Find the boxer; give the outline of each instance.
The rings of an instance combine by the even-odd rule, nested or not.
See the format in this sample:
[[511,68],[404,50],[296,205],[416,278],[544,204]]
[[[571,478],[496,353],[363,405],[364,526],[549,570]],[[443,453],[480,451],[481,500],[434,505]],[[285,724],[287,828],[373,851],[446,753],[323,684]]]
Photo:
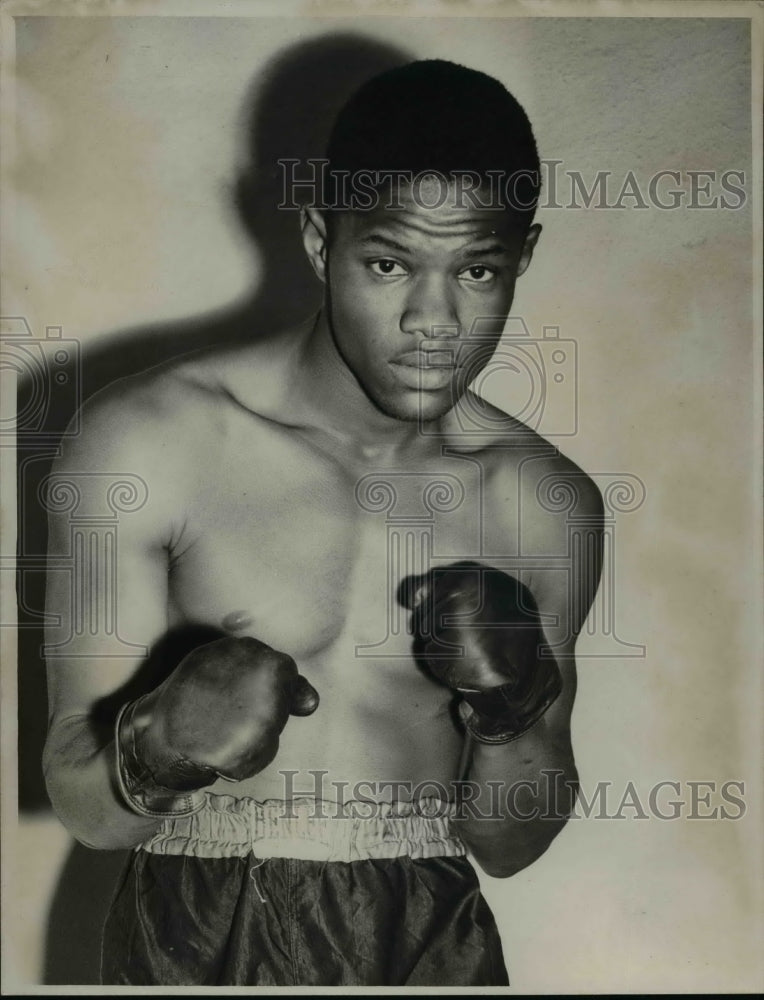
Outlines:
[[[526,114],[498,80],[436,59],[411,64],[368,81],[341,111],[330,140],[328,197],[301,210],[302,244],[325,294],[322,310],[291,330],[253,332],[252,342],[190,355],[110,386],[84,406],[81,434],[63,444],[53,481],[76,477],[79,517],[100,516],[104,483],[127,472],[145,483],[146,502],[121,515],[110,592],[122,655],[104,655],[95,606],[103,583],[94,560],[81,550],[72,587],[66,574],[50,572],[48,586],[50,723],[43,764],[53,807],[75,838],[93,849],[130,849],[104,928],[102,982],[120,985],[507,985],[502,943],[474,869],[505,879],[539,859],[565,826],[578,782],[569,729],[576,686],[574,645],[597,588],[602,507],[594,482],[532,429],[479,399],[470,388],[497,350],[516,287],[537,246],[538,153]],[[58,556],[70,550],[70,518],[57,508],[50,515],[50,552]],[[576,495],[576,519],[543,498],[562,484]],[[167,640],[200,629],[212,636],[174,657]],[[403,523],[413,544],[399,559],[393,546]],[[438,504],[430,487],[449,484],[455,502]],[[497,171],[519,182],[498,192],[491,183]],[[353,203],[343,201],[342,177],[356,179]],[[466,200],[463,169],[480,180]]]

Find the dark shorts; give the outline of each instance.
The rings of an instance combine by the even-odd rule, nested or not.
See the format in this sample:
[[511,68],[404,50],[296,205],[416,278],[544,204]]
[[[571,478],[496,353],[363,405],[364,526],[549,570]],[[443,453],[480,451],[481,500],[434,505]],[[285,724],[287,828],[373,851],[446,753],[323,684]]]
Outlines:
[[[319,860],[273,856],[274,841],[256,840],[251,848],[226,840],[220,856],[209,857],[210,817],[191,818],[194,836],[176,820],[159,837],[131,854],[104,926],[101,983],[111,985],[358,985],[475,986],[508,984],[499,935],[492,915],[480,891],[476,873],[465,856],[448,847],[456,840],[423,832],[420,819],[414,833],[425,849],[417,851],[406,840],[414,817],[353,821],[351,829],[360,829],[365,854],[388,854],[356,860]],[[408,854],[389,856],[401,842]],[[332,831],[338,821],[328,819],[321,829]],[[216,819],[211,833],[220,835],[220,824]],[[204,827],[206,842],[196,835]]]

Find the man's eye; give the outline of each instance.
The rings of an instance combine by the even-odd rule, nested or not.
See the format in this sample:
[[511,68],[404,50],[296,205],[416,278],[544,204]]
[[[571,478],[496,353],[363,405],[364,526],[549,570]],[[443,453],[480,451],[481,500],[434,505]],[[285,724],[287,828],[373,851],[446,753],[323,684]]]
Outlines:
[[495,272],[484,265],[474,265],[461,272],[460,277],[464,278],[471,281],[481,283],[486,283],[495,277]]
[[398,276],[403,275],[407,272],[400,264],[393,260],[389,259],[381,259],[370,262],[370,267],[373,273],[383,276]]

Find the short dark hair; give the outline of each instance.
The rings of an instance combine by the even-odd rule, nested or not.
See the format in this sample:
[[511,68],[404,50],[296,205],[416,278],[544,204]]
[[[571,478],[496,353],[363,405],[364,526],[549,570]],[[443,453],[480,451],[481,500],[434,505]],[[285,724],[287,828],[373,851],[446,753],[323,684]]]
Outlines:
[[353,94],[337,116],[327,147],[328,173],[327,204],[338,206],[336,177],[341,171],[352,175],[372,171],[408,172],[414,175],[436,172],[450,179],[467,172],[488,180],[493,172],[513,181],[502,185],[502,204],[519,215],[530,225],[540,194],[540,162],[535,138],[528,118],[522,106],[499,81],[486,74],[447,60],[419,60],[372,77]]

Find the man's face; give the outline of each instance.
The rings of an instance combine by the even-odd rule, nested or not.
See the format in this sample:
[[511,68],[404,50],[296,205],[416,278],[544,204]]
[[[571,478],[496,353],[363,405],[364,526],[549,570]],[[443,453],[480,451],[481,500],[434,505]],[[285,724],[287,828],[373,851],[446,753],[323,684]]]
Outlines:
[[[514,216],[502,210],[489,210],[457,204],[452,187],[446,200],[425,188],[400,192],[401,209],[382,206],[370,212],[344,212],[336,218],[328,248],[326,272],[329,319],[338,351],[371,401],[384,413],[400,420],[433,420],[448,412],[495,351],[512,302],[516,277],[526,268],[540,227],[533,227],[527,236]],[[441,207],[426,208],[440,200]]]

